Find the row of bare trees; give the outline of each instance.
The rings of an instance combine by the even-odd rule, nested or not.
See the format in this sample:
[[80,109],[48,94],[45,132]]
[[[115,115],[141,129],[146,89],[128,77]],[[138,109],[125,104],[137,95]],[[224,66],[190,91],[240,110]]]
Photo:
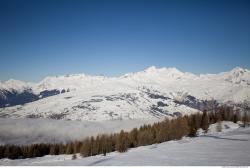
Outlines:
[[244,127],[250,120],[250,115],[246,112],[242,115],[239,111],[235,111],[232,107],[223,106],[211,112],[198,113],[186,116],[175,118],[170,120],[166,119],[163,121],[155,123],[151,125],[144,125],[139,128],[135,128],[128,132],[121,129],[120,133],[110,134],[104,134],[93,137],[93,136],[85,139],[82,141],[75,141],[70,143],[64,144],[37,144],[20,146],[14,145],[8,145],[0,146],[0,158],[8,158],[12,159],[23,158],[40,157],[46,155],[73,154],[76,153],[80,153],[84,157],[92,156],[100,154],[105,154],[114,151],[122,152],[126,152],[130,148],[131,148],[165,142],[165,141],[176,140],[180,139],[185,136],[196,136],[198,129],[202,129],[207,132],[210,124],[223,121],[231,121],[236,123],[238,121],[242,121]]

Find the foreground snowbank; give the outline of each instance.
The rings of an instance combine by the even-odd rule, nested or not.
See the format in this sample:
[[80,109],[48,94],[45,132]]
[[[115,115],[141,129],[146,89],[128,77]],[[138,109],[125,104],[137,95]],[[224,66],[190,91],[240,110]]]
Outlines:
[[210,135],[216,135],[225,133],[236,129],[240,127],[241,122],[239,121],[238,123],[234,123],[230,121],[223,121],[220,123],[221,131],[218,131],[219,123],[211,124],[208,129],[208,132],[206,133],[205,134],[204,130],[200,129],[198,131],[198,136],[207,135],[205,136]]
[[[45,157],[28,159],[18,160],[0,159],[0,165],[89,165],[87,166],[96,165],[167,165],[199,165],[203,166],[207,165],[212,166],[250,166],[250,128],[236,128],[237,124],[229,122],[223,122],[223,128],[221,133],[217,133],[212,131],[216,125],[212,125],[210,128],[211,132],[209,134],[200,136],[195,138],[184,138],[178,141],[171,141],[163,143],[140,147],[134,149],[130,149],[128,152],[124,153],[113,152],[104,156],[100,155],[86,158],[81,158],[78,154],[78,159],[71,161],[72,155],[46,156]],[[230,127],[226,129],[225,125]]]

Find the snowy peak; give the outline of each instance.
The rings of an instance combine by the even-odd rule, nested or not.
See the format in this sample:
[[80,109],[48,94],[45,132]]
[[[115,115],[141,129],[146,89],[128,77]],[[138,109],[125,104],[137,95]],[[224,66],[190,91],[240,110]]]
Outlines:
[[126,74],[118,78],[109,78],[102,76],[91,76],[83,74],[78,74],[59,76],[51,77],[47,77],[38,83],[34,84],[27,83],[20,81],[12,79],[4,82],[0,82],[0,90],[6,90],[10,91],[15,90],[21,92],[26,89],[32,88],[33,91],[37,94],[45,90],[73,90],[84,89],[88,87],[93,87],[102,85],[103,83],[112,81],[115,82],[123,82],[126,84],[134,84],[138,85],[143,84],[149,84],[174,82],[198,80],[207,80],[205,79],[214,80],[223,80],[231,83],[236,84],[250,85],[250,71],[239,67],[237,67],[228,72],[218,74],[208,75],[203,75],[197,76],[191,73],[183,72],[173,67],[169,68],[156,68],[155,66],[151,66],[142,71]]
[[45,78],[34,87],[34,89],[36,92],[40,92],[44,90],[55,90],[55,89],[60,91],[63,90],[75,90],[87,87],[92,85],[96,85],[102,83],[106,78],[107,77],[99,76],[90,76],[83,74],[75,74],[71,75],[68,75],[52,77],[47,77]]
[[[194,112],[210,105],[217,101],[221,103],[225,103],[230,102],[239,104],[245,101],[249,101],[250,90],[249,83],[249,71],[240,68],[236,68],[228,72],[218,74],[198,76],[190,73],[184,73],[175,68],[157,68],[153,66],[142,71],[128,74],[118,78],[108,78],[101,76],[90,76],[82,74],[48,77],[36,84],[31,85],[31,90],[16,95],[16,92],[10,93],[3,91],[2,100],[0,96],[0,107],[7,107],[0,110],[0,117],[2,110],[3,115],[10,114],[15,116],[19,113],[23,113],[29,117],[46,117],[54,119],[79,119],[94,120],[119,119],[121,114],[123,118],[159,117],[163,115],[176,115]],[[26,83],[11,80],[3,83],[16,88],[17,86],[25,87]],[[20,108],[14,105],[21,105],[28,103]]]
[[21,92],[27,89],[30,89],[31,85],[28,84],[22,81],[11,79],[4,82],[1,82],[0,85],[0,89],[3,90],[12,91],[14,90],[18,92]]
[[238,77],[248,75],[250,75],[250,71],[249,70],[238,67],[235,68],[230,71],[230,73]]
[[237,67],[233,69],[229,72],[227,72],[224,74],[224,78],[225,80],[235,84],[245,84],[250,85],[250,72],[249,70],[238,67]]
[[151,66],[147,68],[144,70],[144,72],[149,73],[153,73],[157,72],[157,68],[155,66]]
[[183,72],[182,72],[177,69],[173,67],[167,68],[163,67],[165,68],[157,68],[154,66],[152,66],[147,68],[142,72],[149,73],[164,73],[168,74],[166,73],[170,74],[168,73],[173,74],[183,74]]
[[169,68],[164,68],[166,67],[161,68],[157,68],[154,66],[152,66],[142,71],[134,73],[130,73],[120,77],[123,81],[124,80],[129,83],[131,82],[139,84],[159,84],[159,83],[163,84],[165,83],[183,80],[192,79],[196,79],[197,77],[196,75],[189,73],[185,73],[173,67]]
[[250,71],[239,67],[237,67],[228,72],[218,74],[208,75],[203,75],[197,76],[191,73],[183,72],[173,67],[169,68],[158,68],[154,66],[151,66],[142,71],[131,73],[126,74],[118,78],[109,78],[102,76],[91,76],[83,74],[75,74],[71,75],[57,76],[47,77],[38,83],[34,84],[27,83],[20,81],[12,79],[4,82],[0,82],[0,89],[3,90],[13,91],[14,90],[21,92],[26,89],[32,88],[33,91],[37,94],[45,90],[60,90],[58,91],[67,90],[73,90],[84,89],[88,87],[100,86],[105,82],[113,81],[122,82],[139,85],[143,83],[144,84],[151,83],[149,84],[158,83],[162,83],[180,81],[199,80],[209,79],[210,80],[214,79],[219,80],[223,80],[231,83],[236,84],[250,85]]
[[244,69],[240,67],[236,67],[234,68],[229,72],[238,72],[242,73],[248,71],[247,69]]

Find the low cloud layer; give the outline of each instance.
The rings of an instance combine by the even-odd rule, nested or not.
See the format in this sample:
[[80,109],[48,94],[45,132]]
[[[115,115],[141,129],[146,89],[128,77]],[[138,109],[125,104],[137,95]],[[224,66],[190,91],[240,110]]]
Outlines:
[[151,123],[155,121],[151,120],[145,121],[141,120],[121,120],[107,121],[97,122],[81,121],[83,122],[77,121],[67,121],[47,119],[28,119],[24,118],[20,119],[0,118],[0,144],[20,144],[43,143],[64,143],[70,141],[76,140],[80,140],[88,136],[95,135],[102,133],[106,133],[117,132],[122,129],[129,130],[135,127],[139,127],[145,123]]

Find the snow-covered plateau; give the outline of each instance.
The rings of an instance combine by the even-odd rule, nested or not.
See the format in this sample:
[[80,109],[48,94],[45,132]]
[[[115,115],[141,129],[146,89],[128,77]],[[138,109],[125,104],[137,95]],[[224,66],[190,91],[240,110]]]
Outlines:
[[116,152],[110,153],[105,156],[101,155],[83,158],[78,154],[76,159],[72,161],[72,155],[60,155],[54,156],[48,155],[43,157],[24,159],[11,160],[9,159],[0,159],[0,165],[5,165],[12,166],[19,165],[36,166],[40,165],[47,166],[45,165],[78,166],[82,165],[91,166],[124,166],[128,165],[139,166],[155,166],[159,165],[164,166],[212,166],[250,166],[250,128],[239,128],[238,124],[235,124],[231,122],[222,122],[222,132],[215,132],[216,124],[210,126],[208,134],[201,134],[195,138],[184,137],[183,139],[176,141],[171,141],[159,144],[149,145],[151,146],[144,146],[132,149],[125,153],[120,153]]

